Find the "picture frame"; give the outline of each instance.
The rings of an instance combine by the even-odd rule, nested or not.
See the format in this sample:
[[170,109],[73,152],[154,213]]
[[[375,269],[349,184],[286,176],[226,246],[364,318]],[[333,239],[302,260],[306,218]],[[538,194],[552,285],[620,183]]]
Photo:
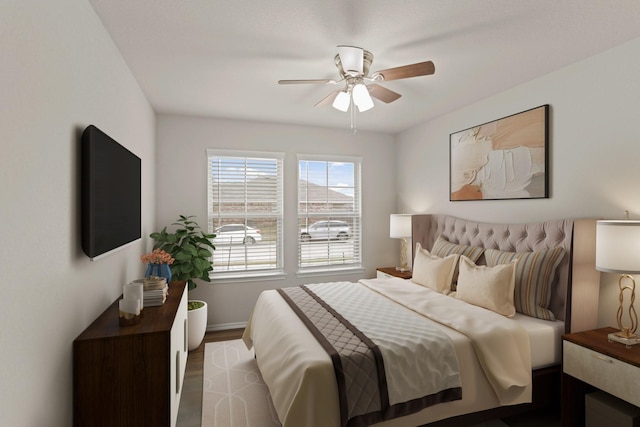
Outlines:
[[549,162],[549,104],[540,106],[450,134],[450,201],[477,200],[533,199],[549,198],[549,175],[547,170]]

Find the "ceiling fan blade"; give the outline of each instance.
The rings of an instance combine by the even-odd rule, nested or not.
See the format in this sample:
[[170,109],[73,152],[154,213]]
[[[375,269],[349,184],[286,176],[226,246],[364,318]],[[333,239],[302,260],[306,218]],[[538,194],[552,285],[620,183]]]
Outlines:
[[378,71],[373,75],[382,75],[385,81],[401,79],[434,74],[435,72],[435,66],[432,61],[423,62],[414,64]]
[[334,91],[324,98],[317,103],[316,102],[315,107],[330,105],[332,104],[338,94],[341,90],[340,89]]
[[321,84],[336,83],[336,81],[331,79],[308,79],[306,80],[280,80],[279,79],[278,84],[284,85],[289,84]]
[[380,100],[386,103],[389,103],[394,101],[401,97],[399,93],[392,91],[377,84],[371,84],[367,86],[369,90],[370,95],[375,98]]
[[346,72],[353,71],[361,74],[363,73],[364,53],[364,49],[356,47],[340,45],[336,48],[338,48],[338,53],[342,65],[342,69]]

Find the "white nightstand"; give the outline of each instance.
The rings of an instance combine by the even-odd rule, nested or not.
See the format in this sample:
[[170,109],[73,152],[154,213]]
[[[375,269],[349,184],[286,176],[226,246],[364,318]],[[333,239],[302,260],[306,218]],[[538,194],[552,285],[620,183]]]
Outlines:
[[562,423],[563,427],[584,425],[584,395],[595,388],[604,391],[636,406],[640,406],[640,347],[634,347],[628,348],[622,344],[608,341],[607,334],[617,331],[612,328],[604,328],[582,332],[563,335],[563,367],[562,390]]
[[376,275],[377,278],[386,278],[397,277],[405,279],[411,279],[412,275],[412,271],[405,271],[403,272],[398,270],[394,267],[386,267],[382,268],[377,268]]

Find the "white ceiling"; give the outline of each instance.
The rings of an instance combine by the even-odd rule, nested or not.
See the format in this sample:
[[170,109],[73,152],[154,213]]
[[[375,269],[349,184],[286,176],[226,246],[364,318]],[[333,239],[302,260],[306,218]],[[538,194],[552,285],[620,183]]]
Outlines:
[[429,60],[436,64],[435,75],[382,83],[386,87],[404,95],[390,105],[377,101],[374,109],[357,115],[357,129],[395,133],[580,60],[640,36],[640,0],[382,0],[89,0],[104,24],[156,112],[349,128],[349,115],[328,107],[314,107],[315,103],[336,89],[331,85],[277,85],[279,79],[339,78],[333,62],[338,44],[359,46],[374,53],[372,71]]

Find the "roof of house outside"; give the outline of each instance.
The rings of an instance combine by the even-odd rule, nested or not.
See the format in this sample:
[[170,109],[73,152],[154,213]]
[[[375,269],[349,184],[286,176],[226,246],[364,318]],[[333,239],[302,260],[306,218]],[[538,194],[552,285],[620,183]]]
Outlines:
[[[221,186],[214,186],[212,192],[217,195],[218,189],[221,193],[215,197],[227,203],[240,202],[244,202],[245,198],[245,185],[251,194],[250,202],[271,201],[273,198],[273,192],[268,190],[275,189],[275,177],[269,176],[260,176],[245,182],[228,182]],[[303,194],[306,187],[306,197],[301,196],[300,203],[333,203],[348,204],[353,203],[354,197],[320,185],[301,179],[299,182],[299,194]]]

